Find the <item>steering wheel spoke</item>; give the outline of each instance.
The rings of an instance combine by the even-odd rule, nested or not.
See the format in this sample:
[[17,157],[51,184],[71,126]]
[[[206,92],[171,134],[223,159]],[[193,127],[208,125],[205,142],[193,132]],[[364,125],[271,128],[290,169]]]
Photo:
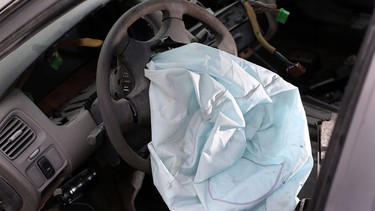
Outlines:
[[125,133],[132,128],[135,121],[136,115],[133,111],[133,110],[128,100],[122,98],[116,101],[114,100],[112,100],[112,108],[115,115],[116,120],[118,125],[120,125],[120,126],[122,133]]
[[184,23],[182,19],[183,18],[168,17],[163,20],[161,28],[159,32],[162,36],[160,39],[167,39],[168,37],[175,42],[185,44],[187,44],[191,42],[190,38],[186,32],[185,24]]

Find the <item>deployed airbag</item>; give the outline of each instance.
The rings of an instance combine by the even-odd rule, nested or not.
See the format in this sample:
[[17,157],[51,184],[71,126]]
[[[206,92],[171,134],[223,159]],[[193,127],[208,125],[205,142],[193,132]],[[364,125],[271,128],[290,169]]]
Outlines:
[[271,71],[222,51],[200,44],[190,44],[155,55],[145,68],[145,75],[151,80],[150,95],[152,130],[152,141],[149,145],[154,183],[166,203],[171,210],[284,210],[294,210],[298,200],[296,196],[309,175],[313,164],[307,124],[298,89]]

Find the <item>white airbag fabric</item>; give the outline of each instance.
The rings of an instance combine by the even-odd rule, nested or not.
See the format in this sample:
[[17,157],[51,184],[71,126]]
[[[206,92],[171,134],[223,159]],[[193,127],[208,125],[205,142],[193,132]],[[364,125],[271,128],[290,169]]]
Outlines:
[[199,44],[190,44],[155,55],[145,68],[145,75],[151,80],[150,95],[152,130],[152,141],[149,145],[154,183],[170,210],[294,210],[298,200],[296,196],[309,175],[313,163],[306,119],[298,89],[267,69],[216,49]]

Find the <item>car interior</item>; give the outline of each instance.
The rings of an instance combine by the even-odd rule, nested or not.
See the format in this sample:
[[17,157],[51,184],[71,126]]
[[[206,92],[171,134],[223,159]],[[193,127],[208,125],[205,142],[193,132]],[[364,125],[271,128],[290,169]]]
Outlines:
[[[151,1],[133,0],[113,0],[94,6],[74,22],[68,25],[69,15],[79,13],[79,7],[90,7],[90,1],[81,1],[60,16],[55,17],[40,29],[32,33],[31,37],[15,46],[21,52],[10,50],[8,55],[1,54],[1,70],[0,127],[0,210],[169,210],[153,183],[147,145],[152,140],[148,94],[149,81],[144,77],[143,69],[153,55],[192,42],[196,42],[215,47],[264,67],[278,74],[285,80],[299,88],[307,119],[314,162],[313,170],[298,196],[301,200],[295,210],[307,210],[317,183],[318,177],[345,92],[373,11],[374,1],[328,0],[278,0],[250,1],[256,15],[256,23],[249,21],[249,15],[241,0],[197,0],[185,1],[194,6],[187,6],[183,3],[174,5],[170,0]],[[2,68],[23,64],[14,80],[2,76],[16,74]],[[33,55],[21,54],[24,45],[29,45]],[[270,43],[277,51],[271,54],[263,42]],[[55,29],[54,35],[37,37],[38,35]],[[174,21],[176,15],[182,15],[182,24]],[[265,41],[259,40],[255,23]],[[179,7],[187,8],[185,12],[177,12]]]

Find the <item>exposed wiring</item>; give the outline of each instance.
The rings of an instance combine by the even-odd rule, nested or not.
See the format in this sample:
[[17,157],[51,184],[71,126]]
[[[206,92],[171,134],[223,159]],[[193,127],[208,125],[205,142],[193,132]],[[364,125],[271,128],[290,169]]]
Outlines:
[[284,63],[287,67],[286,71],[295,77],[299,76],[305,73],[306,71],[304,67],[299,63],[294,63],[290,61],[281,54],[281,53],[275,50],[277,49],[270,44],[268,42],[263,36],[260,30],[259,24],[258,23],[256,14],[252,6],[252,4],[257,4],[257,7],[261,7],[264,9],[266,8],[272,11],[277,9],[272,9],[271,6],[272,5],[272,7],[277,5],[261,3],[260,3],[256,1],[243,1],[243,4],[245,8],[255,36],[261,45],[269,52],[277,57],[280,61]]
[[277,5],[275,4],[270,4],[264,3],[260,1],[248,1],[251,6],[252,4],[254,11],[258,13],[267,12],[275,14],[279,13],[279,9],[277,9]]
[[272,54],[276,51],[276,49],[266,41],[261,32],[260,29],[255,12],[253,8],[249,2],[248,1],[244,1],[243,4],[246,10],[255,36],[262,46],[268,51]]
[[276,52],[274,53],[277,58],[281,61],[288,66],[292,66],[295,64],[293,63],[286,58],[280,53],[278,51],[274,51]]
[[277,9],[277,7],[276,3],[265,3],[261,1],[250,1],[250,3],[254,2],[255,3],[261,5],[265,7],[267,7],[271,9]]

